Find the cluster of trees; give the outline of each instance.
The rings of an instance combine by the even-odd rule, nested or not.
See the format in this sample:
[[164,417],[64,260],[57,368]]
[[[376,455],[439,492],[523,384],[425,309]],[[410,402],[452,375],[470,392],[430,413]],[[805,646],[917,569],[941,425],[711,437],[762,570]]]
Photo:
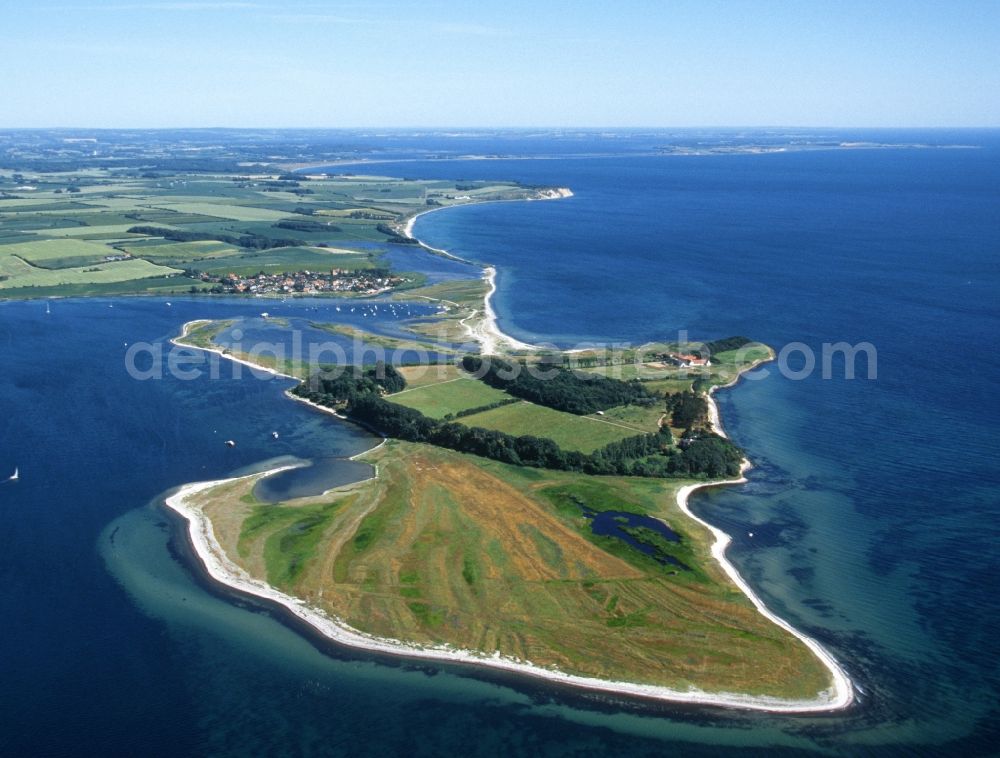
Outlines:
[[753,342],[749,338],[742,336],[733,336],[704,343],[711,355],[731,350],[735,350]]
[[668,468],[671,474],[683,476],[694,476],[705,475],[709,477],[736,476],[740,474],[740,465],[744,456],[743,451],[727,439],[710,432],[701,432],[692,438],[682,439],[682,448],[679,454],[670,457]]
[[419,244],[418,240],[400,235],[389,225],[385,223],[379,223],[376,227],[377,231],[389,237],[388,242],[394,244]]
[[293,390],[297,394],[331,407],[345,405],[351,406],[361,398],[369,396],[379,397],[383,393],[392,393],[402,391],[406,385],[405,379],[395,367],[379,360],[374,366],[366,367],[352,366],[319,373],[314,375]]
[[139,225],[127,229],[128,233],[139,234],[161,237],[172,241],[183,242],[208,241],[218,241],[244,248],[262,250],[285,247],[304,246],[307,242],[297,239],[276,239],[256,234],[247,233],[239,235],[211,232],[194,232],[154,226],[147,226]]
[[682,450],[673,447],[669,429],[661,429],[658,433],[637,435],[614,442],[590,454],[564,450],[550,439],[528,435],[516,436],[493,430],[466,426],[448,419],[438,420],[426,416],[417,410],[389,402],[381,396],[383,392],[396,392],[405,387],[405,380],[392,366],[380,363],[370,369],[355,368],[333,375],[320,374],[298,385],[292,392],[318,404],[334,408],[343,408],[349,418],[393,438],[426,443],[515,465],[571,471],[597,475],[626,475],[656,477],[705,475],[713,477],[738,474],[742,452],[727,440],[708,433],[688,439]]
[[690,429],[707,421],[708,417],[708,403],[704,396],[691,391],[685,391],[668,395],[666,401],[666,409],[671,415],[671,425],[676,428],[683,429]]
[[282,220],[274,224],[273,227],[283,229],[306,232],[338,232],[342,231],[341,227],[331,224],[316,221],[306,220]]
[[484,358],[468,355],[462,358],[463,368],[491,386],[505,391],[514,396],[558,410],[580,415],[585,415],[616,406],[629,404],[652,405],[658,399],[637,380],[628,382],[583,372],[578,372],[555,366],[545,369],[545,378],[533,375],[522,362],[511,363],[495,357]]
[[521,402],[519,398],[508,398],[492,403],[458,411],[453,414],[448,414],[444,416],[445,420],[449,420],[473,415],[491,410],[508,405]]
[[345,410],[349,418],[379,431],[388,436],[414,442],[422,442],[511,464],[595,474],[634,474],[633,460],[627,457],[630,452],[640,450],[659,454],[670,439],[658,435],[642,435],[610,445],[590,455],[575,451],[564,451],[552,440],[531,435],[514,436],[503,432],[433,419],[414,409],[394,404],[374,394],[367,394],[356,398]]

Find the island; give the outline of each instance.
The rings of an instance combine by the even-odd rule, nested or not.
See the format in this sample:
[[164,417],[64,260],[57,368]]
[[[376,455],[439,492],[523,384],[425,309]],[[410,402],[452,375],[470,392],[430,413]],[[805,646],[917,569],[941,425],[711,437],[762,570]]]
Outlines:
[[[314,496],[269,503],[254,496],[257,481],[278,471],[183,486],[166,504],[187,519],[189,538],[210,576],[230,587],[277,603],[336,642],[378,652],[502,669],[586,689],[656,700],[786,712],[810,712],[845,708],[853,699],[852,683],[824,647],[768,610],[724,556],[730,537],[690,512],[687,499],[699,488],[742,482],[749,463],[723,430],[712,393],[773,356],[771,348],[742,337],[685,345],[665,343],[605,351],[540,350],[499,333],[489,305],[493,272],[481,279],[401,292],[396,297],[436,297],[451,304],[448,310],[410,325],[416,341],[454,349],[458,341],[478,343],[480,349],[417,365],[308,366],[296,361],[269,365],[212,344],[225,322],[189,324],[179,344],[206,349],[300,380],[288,397],[378,433],[384,440],[357,459],[373,464],[373,477]],[[351,327],[353,336],[406,343]]]

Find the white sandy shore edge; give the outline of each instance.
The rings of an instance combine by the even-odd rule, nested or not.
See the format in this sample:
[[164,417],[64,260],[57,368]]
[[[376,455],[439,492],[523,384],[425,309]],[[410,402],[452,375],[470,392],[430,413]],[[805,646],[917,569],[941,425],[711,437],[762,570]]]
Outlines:
[[[482,315],[475,311],[461,322],[469,337],[480,345],[480,352],[484,355],[495,355],[501,347],[517,351],[534,351],[542,349],[538,346],[523,342],[503,332],[499,327],[497,316],[492,306],[492,300],[496,292],[496,268],[490,264],[483,268],[483,277],[490,287],[484,299]],[[405,236],[418,242],[424,247],[449,258],[467,263],[472,263],[443,249],[432,247],[415,236],[413,230],[417,218],[428,213],[462,206],[442,206],[423,211],[414,215],[407,220],[402,230]],[[484,201],[470,204],[482,205],[491,202],[529,202],[535,200],[547,200],[568,198],[573,196],[573,192],[568,188],[555,188],[541,193],[538,197],[513,200]]]
[[[846,708],[854,701],[854,688],[850,679],[832,654],[814,639],[805,634],[768,609],[764,603],[744,579],[726,556],[726,551],[732,540],[731,536],[694,514],[689,507],[689,499],[692,493],[704,488],[747,483],[745,472],[752,467],[751,461],[744,459],[741,468],[741,476],[736,479],[687,485],[678,490],[676,500],[678,507],[689,517],[710,531],[715,539],[711,549],[712,555],[732,581],[748,598],[760,614],[804,643],[827,669],[832,679],[832,687],[820,694],[820,701],[826,696],[826,703],[819,703],[801,712],[836,710]],[[707,394],[707,400],[710,420],[713,431],[721,437],[729,438],[722,424],[718,407],[713,395],[716,390],[729,388],[737,384],[745,373],[774,358],[773,356],[756,361],[725,385],[712,387]]]
[[[709,530],[715,538],[711,553],[729,577],[763,616],[797,638],[811,650],[831,674],[832,686],[818,694],[815,700],[793,700],[736,693],[709,693],[695,689],[683,691],[660,686],[608,681],[568,674],[497,654],[490,655],[446,646],[420,646],[364,633],[297,598],[284,594],[264,582],[255,579],[230,561],[215,538],[210,521],[201,511],[189,503],[190,496],[209,488],[245,477],[185,485],[165,503],[188,520],[191,541],[208,574],[224,585],[280,604],[330,639],[348,646],[388,654],[486,666],[585,689],[661,701],[786,713],[826,712],[846,708],[854,701],[854,688],[849,678],[834,657],[814,639],[801,632],[768,609],[724,555],[732,537],[693,514],[688,505],[689,495],[703,488],[744,483],[748,480],[743,475],[739,479],[686,485],[677,491],[676,504],[689,517]],[[230,360],[283,377],[296,378],[233,356],[220,350],[187,345],[178,341],[205,319],[185,323],[181,336],[170,341],[190,348],[214,352]],[[713,429],[721,436],[726,437],[715,401],[710,391],[708,402]],[[288,397],[345,420],[343,415],[286,391]],[[264,477],[296,466],[286,466],[251,476]],[[723,387],[730,387],[738,382],[744,371]],[[771,358],[753,363],[749,370]],[[744,461],[743,472],[750,467],[749,461]],[[374,450],[386,443],[384,438]],[[370,449],[351,458],[367,454]]]
[[490,203],[511,202],[528,202],[539,200],[561,199],[572,197],[574,193],[568,188],[562,187],[544,191],[534,198],[524,198],[505,200],[474,200],[464,204],[438,206],[421,211],[408,218],[402,229],[404,236],[414,239],[430,249],[460,260],[464,260],[438,248],[434,248],[417,239],[413,234],[413,228],[417,218],[431,212],[469,205],[481,205]]
[[712,429],[715,433],[722,437],[728,438],[721,420],[721,416],[719,412],[717,404],[713,396],[716,391],[733,387],[739,383],[745,375],[759,366],[776,359],[772,350],[770,356],[755,361],[745,368],[737,372],[737,375],[725,385],[716,385],[709,388],[707,395],[709,419]]
[[[776,712],[798,713],[842,708],[850,703],[850,689],[837,688],[834,693],[822,694],[818,701],[800,701],[732,693],[708,693],[696,689],[676,690],[660,686],[608,681],[568,674],[495,653],[491,655],[456,648],[446,645],[420,646],[364,633],[302,600],[286,594],[253,577],[230,560],[216,538],[211,522],[193,502],[198,494],[215,487],[244,479],[269,476],[295,467],[283,466],[268,471],[243,477],[187,484],[165,500],[165,504],[187,520],[191,543],[207,574],[222,585],[275,603],[283,607],[331,640],[347,646],[374,652],[423,659],[484,666],[590,690],[654,700]],[[750,593],[733,570],[732,575],[744,591]],[[795,632],[775,616],[774,621]],[[811,639],[795,634],[809,645]],[[814,649],[824,652],[817,644]]]
[[197,319],[184,323],[181,334],[171,339],[170,343],[179,347],[212,353],[234,362],[248,367],[257,371],[288,379],[298,380],[298,377],[284,373],[272,368],[266,367],[236,356],[219,348],[212,348],[189,344],[182,341],[193,329],[202,324],[211,323],[211,320],[203,319]]
[[541,348],[518,340],[504,333],[499,327],[497,317],[492,305],[492,300],[497,290],[496,283],[496,269],[492,265],[485,268],[483,277],[489,286],[484,302],[482,317],[475,320],[476,312],[468,320],[474,320],[473,324],[464,324],[471,338],[479,343],[481,354],[486,355],[496,355],[500,346],[517,351],[533,351]]
[[[746,476],[737,479],[686,485],[677,492],[677,504],[686,515],[711,531],[715,539],[711,549],[711,554],[738,588],[748,597],[760,614],[795,637],[808,647],[827,669],[832,677],[832,687],[820,693],[818,700],[809,707],[788,710],[807,712],[836,710],[846,708],[854,701],[854,689],[850,679],[834,657],[817,641],[798,630],[789,623],[769,610],[726,557],[726,550],[732,540],[728,534],[695,515],[689,508],[688,500],[692,493],[703,488],[746,483]],[[750,466],[745,462],[744,470]]]
[[[818,694],[817,700],[792,700],[735,693],[710,693],[695,689],[683,691],[660,686],[602,680],[568,674],[495,653],[491,655],[447,646],[419,646],[363,633],[302,600],[286,594],[252,577],[228,558],[215,537],[210,520],[190,502],[193,496],[210,488],[250,477],[265,477],[296,467],[291,465],[244,477],[188,484],[166,500],[166,505],[188,520],[191,542],[208,575],[225,586],[280,604],[332,641],[355,648],[407,657],[485,666],[590,690],[660,701],[787,713],[821,712],[846,708],[853,700],[853,689],[849,679],[834,658],[821,645],[769,611],[724,555],[731,537],[693,514],[687,505],[690,494],[701,488],[746,482],[745,476],[736,480],[688,485],[677,491],[677,504],[685,514],[711,531],[715,538],[711,553],[740,590],[744,592],[761,614],[805,643],[831,673],[834,686]],[[344,420],[344,415],[286,391],[287,397]],[[223,357],[278,374],[220,351],[185,345],[194,349],[217,352]],[[377,446],[351,458],[361,457],[385,444],[385,438]],[[184,324],[184,335],[195,325],[203,320]],[[709,396],[710,407],[715,409],[714,400]]]

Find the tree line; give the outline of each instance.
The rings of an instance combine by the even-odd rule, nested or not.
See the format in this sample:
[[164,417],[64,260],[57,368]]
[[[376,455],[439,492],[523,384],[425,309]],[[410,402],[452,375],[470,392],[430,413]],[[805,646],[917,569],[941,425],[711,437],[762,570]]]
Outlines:
[[272,227],[289,230],[307,232],[334,233],[342,231],[341,227],[331,224],[308,220],[281,220],[274,224]]
[[715,477],[738,475],[742,452],[729,441],[708,432],[701,432],[680,448],[674,446],[669,429],[663,428],[656,433],[635,435],[609,444],[589,454],[561,449],[552,439],[528,435],[515,436],[498,431],[468,426],[446,419],[433,419],[414,409],[392,403],[381,396],[405,389],[405,379],[393,366],[380,363],[370,368],[353,367],[337,374],[319,374],[302,382],[292,392],[317,404],[343,410],[349,418],[389,437],[430,444],[515,465],[571,471],[595,475],[624,475],[654,477],[701,476]]
[[546,368],[546,378],[533,375],[522,361],[513,363],[494,357],[483,358],[467,354],[462,361],[463,368],[492,387],[503,390],[512,395],[553,409],[580,415],[587,415],[621,405],[653,405],[658,398],[638,381],[623,381],[594,374],[574,371],[558,366]]
[[159,237],[172,241],[180,242],[217,241],[243,248],[262,250],[286,247],[303,246],[309,244],[299,239],[277,239],[250,233],[235,235],[213,232],[196,232],[153,226],[145,226],[139,225],[127,229],[128,233]]
[[705,348],[709,351],[709,355],[714,355],[724,352],[738,349],[752,342],[749,338],[742,336],[733,336],[704,343]]
[[671,425],[675,428],[689,430],[696,426],[706,423],[708,418],[708,402],[703,395],[686,390],[679,393],[674,393],[666,397],[666,409],[671,415]]

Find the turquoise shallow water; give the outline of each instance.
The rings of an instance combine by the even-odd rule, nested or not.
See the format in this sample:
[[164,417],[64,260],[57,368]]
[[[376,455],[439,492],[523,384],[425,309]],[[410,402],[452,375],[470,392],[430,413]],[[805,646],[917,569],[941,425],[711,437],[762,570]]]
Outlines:
[[[256,317],[260,307],[241,301],[149,299],[55,303],[48,318],[41,303],[0,303],[0,468],[20,466],[21,482],[0,485],[0,567],[2,752],[9,754],[90,754],[110,750],[148,755],[219,754],[661,753],[714,754],[723,746],[738,752],[990,753],[996,743],[998,579],[998,326],[998,165],[995,139],[980,151],[890,151],[788,155],[406,164],[406,174],[497,177],[572,187],[577,195],[568,201],[474,207],[426,215],[416,228],[428,242],[501,267],[497,306],[503,325],[518,337],[570,343],[579,338],[641,340],[689,329],[693,337],[746,333],[775,344],[870,340],[878,349],[878,380],[789,380],[776,374],[719,396],[728,429],[757,463],[748,486],[697,496],[697,512],[736,536],[731,557],[774,609],[817,636],[842,659],[864,690],[860,706],[842,715],[800,718],[633,705],[503,677],[377,658],[323,645],[271,612],[208,587],[192,569],[176,523],[153,501],[171,486],[286,461],[351,455],[374,443],[370,436],[283,398],[284,381],[232,378],[136,382],[124,372],[124,343],[165,340],[186,320],[202,317]],[[276,315],[317,319],[305,300]]]

